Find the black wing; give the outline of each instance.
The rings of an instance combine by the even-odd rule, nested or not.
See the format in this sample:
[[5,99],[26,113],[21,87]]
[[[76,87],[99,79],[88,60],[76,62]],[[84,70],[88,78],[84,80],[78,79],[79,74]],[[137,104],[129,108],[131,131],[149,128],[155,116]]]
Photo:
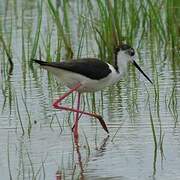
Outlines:
[[49,66],[53,67],[58,68],[76,73],[82,74],[83,75],[87,77],[92,79],[96,79],[98,80],[106,77],[110,72],[111,74],[111,70],[108,65],[104,62],[98,59],[94,58],[85,58],[81,59],[75,60],[77,59],[75,59],[69,62],[46,62],[38,60],[32,59],[37,63],[44,66]]

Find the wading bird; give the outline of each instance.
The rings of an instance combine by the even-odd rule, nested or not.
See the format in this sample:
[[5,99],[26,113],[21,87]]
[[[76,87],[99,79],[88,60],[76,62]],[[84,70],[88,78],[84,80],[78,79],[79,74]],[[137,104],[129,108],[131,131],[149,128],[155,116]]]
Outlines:
[[[133,48],[126,44],[122,44],[114,49],[114,56],[113,60],[114,64],[112,65],[101,60],[96,58],[89,58],[75,59],[69,62],[46,62],[34,59],[32,60],[38,63],[43,68],[55,75],[57,79],[70,89],[68,92],[67,92],[53,103],[53,107],[57,109],[75,112],[76,114],[73,128],[74,138],[76,142],[78,139],[78,126],[79,114],[83,114],[91,116],[97,118],[100,122],[105,131],[108,133],[107,127],[103,119],[100,115],[93,113],[87,112],[80,110],[80,99],[81,93],[86,92],[93,92],[101,90],[108,86],[112,85],[119,81],[127,71],[128,63],[130,62],[152,83],[149,77],[146,75],[135,61],[134,58],[135,52]],[[79,92],[78,93],[77,102],[77,109],[66,107],[61,105],[61,101],[69,95],[75,91]]]

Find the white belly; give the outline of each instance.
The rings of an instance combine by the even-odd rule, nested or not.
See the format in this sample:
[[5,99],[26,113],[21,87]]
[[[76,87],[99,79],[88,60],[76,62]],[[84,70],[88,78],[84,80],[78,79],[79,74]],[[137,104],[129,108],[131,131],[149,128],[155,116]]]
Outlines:
[[62,83],[69,88],[73,88],[75,86],[79,83],[81,84],[80,88],[76,91],[81,92],[92,92],[101,90],[108,86],[109,86],[115,83],[120,79],[120,75],[113,69],[112,68],[112,73],[111,73],[106,77],[102,79],[98,80],[91,79],[87,77],[80,74],[75,73],[68,71],[60,69],[57,68],[44,66],[43,68],[47,69],[49,71],[55,75],[56,79]]

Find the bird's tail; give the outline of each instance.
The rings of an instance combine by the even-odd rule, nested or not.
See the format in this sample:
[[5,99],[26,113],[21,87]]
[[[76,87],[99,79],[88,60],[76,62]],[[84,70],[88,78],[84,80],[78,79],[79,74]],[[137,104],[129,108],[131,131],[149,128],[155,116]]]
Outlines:
[[31,58],[33,59],[30,59],[34,62],[35,62],[43,66],[47,66],[48,64],[48,62],[43,61]]

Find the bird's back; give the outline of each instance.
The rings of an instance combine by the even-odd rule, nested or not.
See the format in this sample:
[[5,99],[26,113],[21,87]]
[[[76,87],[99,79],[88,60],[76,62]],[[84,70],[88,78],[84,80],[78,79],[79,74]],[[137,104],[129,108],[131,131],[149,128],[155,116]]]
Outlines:
[[42,66],[46,67],[48,66],[57,69],[61,69],[75,73],[85,76],[91,79],[96,80],[102,79],[108,76],[111,71],[108,64],[98,59],[94,58],[85,58],[81,59],[75,59],[69,62],[47,62],[36,60],[34,60],[34,61]]

